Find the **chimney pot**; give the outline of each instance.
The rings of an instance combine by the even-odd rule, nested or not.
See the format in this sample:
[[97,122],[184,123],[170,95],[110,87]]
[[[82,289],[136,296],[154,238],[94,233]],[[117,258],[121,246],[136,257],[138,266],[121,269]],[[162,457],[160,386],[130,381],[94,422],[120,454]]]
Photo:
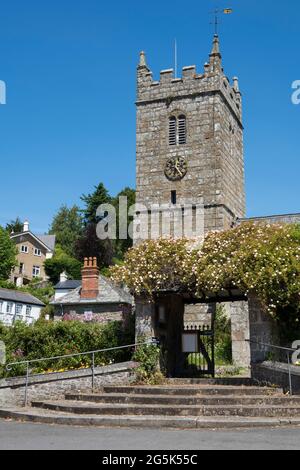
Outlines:
[[88,257],[90,258],[84,258],[84,265],[82,269],[82,277],[81,300],[89,300],[96,299],[98,295],[99,291],[99,270],[97,264],[97,258]]

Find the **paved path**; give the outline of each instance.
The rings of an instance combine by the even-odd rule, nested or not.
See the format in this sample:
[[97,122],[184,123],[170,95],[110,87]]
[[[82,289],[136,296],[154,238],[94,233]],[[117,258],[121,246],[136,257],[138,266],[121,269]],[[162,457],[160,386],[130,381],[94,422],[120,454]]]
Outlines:
[[77,450],[81,449],[90,450],[163,450],[242,449],[300,449],[300,428],[281,428],[264,430],[260,429],[231,431],[210,431],[200,430],[196,431],[186,430],[176,430],[112,429],[43,425],[27,423],[22,423],[0,420],[0,450],[55,449]]

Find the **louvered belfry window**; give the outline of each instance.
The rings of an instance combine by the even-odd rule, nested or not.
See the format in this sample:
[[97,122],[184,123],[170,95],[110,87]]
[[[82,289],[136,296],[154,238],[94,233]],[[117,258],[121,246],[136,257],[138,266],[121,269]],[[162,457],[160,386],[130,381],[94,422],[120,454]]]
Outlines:
[[169,145],[177,145],[177,144],[181,145],[186,144],[186,118],[184,115],[180,115],[177,120],[176,116],[171,116],[169,119]]
[[176,141],[177,134],[176,130],[177,124],[177,120],[175,116],[173,116],[169,118],[169,145],[176,145],[177,142]]
[[184,115],[180,115],[178,119],[178,142],[180,145],[185,144],[186,144],[186,118]]

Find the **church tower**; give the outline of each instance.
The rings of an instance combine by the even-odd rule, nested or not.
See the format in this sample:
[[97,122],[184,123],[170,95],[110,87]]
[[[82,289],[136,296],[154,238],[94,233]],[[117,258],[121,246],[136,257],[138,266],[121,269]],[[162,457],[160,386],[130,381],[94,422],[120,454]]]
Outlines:
[[204,203],[204,229],[206,233],[212,230],[222,230],[230,228],[237,218],[245,217],[245,207],[242,106],[241,96],[237,77],[231,85],[223,70],[219,42],[219,37],[215,34],[209,62],[205,64],[203,73],[197,74],[195,66],[183,67],[181,78],[174,77],[173,69],[160,71],[160,81],[154,81],[146,60],[145,53],[141,52],[137,75],[137,142],[136,171],[137,203],[143,204],[150,208],[154,203],[171,207],[188,204],[195,205]]

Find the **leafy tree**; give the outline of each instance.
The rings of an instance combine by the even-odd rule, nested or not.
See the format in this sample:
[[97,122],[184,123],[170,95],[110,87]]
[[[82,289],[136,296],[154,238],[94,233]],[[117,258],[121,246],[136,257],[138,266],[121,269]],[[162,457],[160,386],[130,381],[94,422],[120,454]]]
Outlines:
[[86,227],[83,235],[78,241],[76,245],[76,258],[82,262],[85,257],[97,257],[98,266],[101,268],[107,267],[111,265],[113,261],[114,249],[112,241],[108,239],[106,240],[100,240],[97,235],[96,230],[96,223],[89,223]]
[[85,207],[82,211],[84,219],[86,225],[91,224],[96,224],[99,220],[96,214],[98,207],[102,204],[109,203],[113,202],[108,192],[103,183],[99,183],[98,186],[94,186],[95,190],[93,193],[86,195],[82,194],[81,199],[85,203]]
[[62,205],[56,215],[55,215],[50,228],[49,234],[55,234],[57,243],[67,255],[74,256],[75,248],[76,243],[82,234],[83,230],[83,219],[80,213],[80,209],[75,205],[69,209],[66,205]]
[[16,219],[7,224],[5,228],[10,235],[12,232],[17,233],[21,233],[23,230],[23,224],[19,217],[16,218]]
[[44,264],[46,273],[52,283],[55,284],[59,282],[60,274],[65,271],[71,279],[81,279],[81,262],[78,260],[70,256],[62,250],[62,248],[58,246],[54,257],[46,260]]
[[16,258],[17,252],[16,247],[13,241],[11,241],[9,234],[6,230],[0,227],[0,280],[7,280],[9,277],[12,269],[16,264]]
[[119,228],[120,214],[119,197],[127,197],[127,213],[126,217],[127,219],[127,230],[129,225],[132,221],[132,217],[128,217],[128,212],[129,208],[135,204],[136,198],[136,193],[134,189],[126,187],[113,199],[112,203],[116,209],[117,219],[117,239],[115,244],[116,248],[116,257],[123,259],[124,255],[133,244],[133,240],[128,236],[128,230],[126,239],[120,239]]

